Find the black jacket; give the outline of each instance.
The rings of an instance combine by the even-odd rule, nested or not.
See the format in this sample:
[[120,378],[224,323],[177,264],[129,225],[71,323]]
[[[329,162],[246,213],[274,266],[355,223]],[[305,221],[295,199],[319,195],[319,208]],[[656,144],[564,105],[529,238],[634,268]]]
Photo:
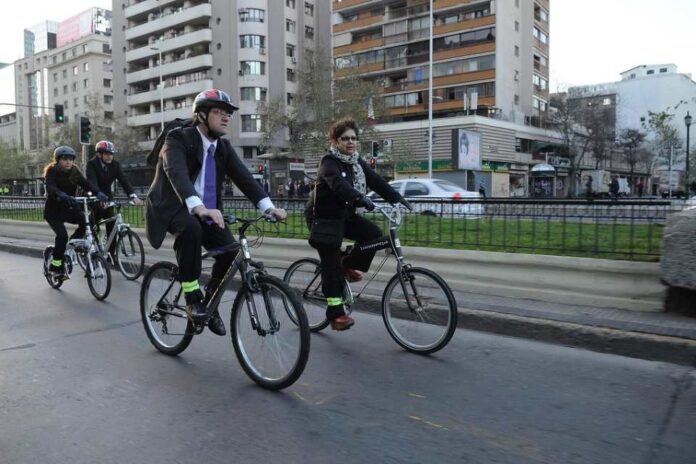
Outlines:
[[[188,213],[185,201],[187,197],[198,196],[194,186],[195,181],[202,168],[203,158],[203,146],[201,137],[196,127],[174,129],[168,133],[157,163],[154,178],[147,195],[145,217],[147,238],[154,248],[159,248],[166,235],[171,220],[184,209]],[[268,196],[252,176],[248,169],[241,161],[227,139],[220,138],[215,152],[217,191],[217,203],[221,209],[223,182],[226,174],[255,205]]]
[[86,177],[91,183],[97,186],[101,192],[107,195],[109,199],[113,199],[112,185],[117,179],[125,191],[129,196],[134,193],[133,188],[126,178],[118,162],[114,160],[109,164],[102,164],[101,160],[95,156],[86,164]]
[[64,171],[56,166],[49,168],[45,176],[46,192],[46,200],[44,210],[44,219],[58,219],[67,220],[71,215],[71,210],[66,204],[58,201],[58,193],[63,192],[70,196],[76,196],[77,188],[81,186],[85,193],[88,191],[95,195],[100,190],[85,178],[77,167],[73,166],[70,171]]
[[[346,218],[355,214],[355,202],[362,194],[354,188],[353,170],[352,165],[342,162],[335,156],[330,153],[323,157],[320,163],[315,189],[310,194],[305,211],[308,217],[317,217],[331,219]],[[360,157],[359,162],[363,169],[365,175],[367,187],[373,190],[389,203],[397,203],[402,197],[378,174]],[[316,204],[313,200],[316,194]]]

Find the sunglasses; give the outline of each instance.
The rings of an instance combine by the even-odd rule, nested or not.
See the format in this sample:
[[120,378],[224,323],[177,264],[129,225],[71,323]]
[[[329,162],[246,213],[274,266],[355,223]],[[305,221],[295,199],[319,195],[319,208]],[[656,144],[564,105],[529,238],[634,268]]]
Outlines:
[[346,142],[349,141],[357,141],[360,139],[356,136],[343,136],[339,137],[339,140]]

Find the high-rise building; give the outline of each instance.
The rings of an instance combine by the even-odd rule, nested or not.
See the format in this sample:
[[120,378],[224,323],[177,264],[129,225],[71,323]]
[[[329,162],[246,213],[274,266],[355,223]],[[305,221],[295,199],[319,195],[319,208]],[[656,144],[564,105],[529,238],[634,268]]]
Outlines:
[[[151,141],[142,145],[143,150],[149,149],[163,124],[176,118],[190,117],[194,98],[199,91],[213,87],[227,91],[240,109],[233,119],[228,137],[239,154],[250,167],[255,166],[262,138],[262,121],[256,106],[262,101],[281,98],[291,106],[296,88],[296,72],[306,50],[315,48],[317,42],[329,43],[329,2],[313,0],[181,0],[157,1],[123,0],[123,7],[114,10],[114,43],[120,44],[114,51],[115,110],[117,115],[127,117],[128,124],[141,132],[143,140]],[[278,140],[277,145],[282,146],[287,140]]]
[[[567,191],[566,168],[550,168],[552,180],[541,181],[533,177],[532,166],[545,162],[551,146],[559,141],[558,134],[546,129],[549,70],[549,0],[333,0],[332,5],[332,27],[335,79],[356,76],[372,81],[382,90],[385,110],[376,127],[380,133],[380,140],[367,142],[367,148],[375,147],[387,156],[377,162],[378,170],[386,165],[383,174],[408,177],[436,171],[438,177],[452,180],[474,191],[483,185],[488,193],[497,196],[526,195],[539,190],[541,196],[557,196]],[[430,154],[426,134],[431,121],[429,117],[429,75],[431,61],[433,76],[432,90],[433,144]],[[410,161],[399,158],[405,151],[412,154]],[[430,55],[431,4],[433,49]],[[473,159],[463,163],[463,155]]]
[[25,29],[24,30],[24,58],[28,57],[34,54],[55,48],[57,43],[57,34],[58,22],[47,20]]

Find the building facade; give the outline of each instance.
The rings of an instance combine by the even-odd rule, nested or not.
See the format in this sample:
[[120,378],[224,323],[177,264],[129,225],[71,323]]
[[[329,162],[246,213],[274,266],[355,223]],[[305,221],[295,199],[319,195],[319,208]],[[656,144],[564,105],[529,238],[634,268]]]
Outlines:
[[[150,149],[163,124],[176,118],[190,118],[194,97],[202,90],[213,87],[227,91],[240,109],[233,119],[228,136],[240,156],[250,168],[255,168],[262,138],[262,119],[257,107],[260,102],[281,99],[291,106],[296,88],[296,73],[306,51],[315,49],[317,43],[329,41],[329,3],[314,0],[123,0],[114,12],[114,43],[122,44],[114,50],[114,81],[117,98],[115,105],[116,115],[127,117],[129,126],[136,128],[146,142],[141,145],[144,151]],[[282,147],[287,141],[279,139],[278,145]]]
[[[558,134],[546,128],[549,92],[549,0],[490,1],[486,0],[432,0],[433,54],[429,51],[431,1],[426,0],[335,0],[332,4],[333,53],[336,79],[356,75],[374,82],[383,89],[385,113],[375,127],[380,132],[379,151],[387,156],[378,161],[378,166],[388,164],[385,175],[391,170],[395,176],[422,176],[428,173],[428,146],[427,142],[430,60],[433,67],[432,101],[433,127],[432,170],[438,177],[451,179],[471,190],[478,190],[482,183],[488,192],[498,196],[527,196],[537,190],[531,169],[534,165],[546,162],[546,155],[560,139]],[[538,196],[562,196],[567,192],[566,168],[554,168],[555,183]],[[472,164],[457,162],[462,152],[475,153],[478,161]],[[415,160],[405,163],[397,154],[405,148]]]

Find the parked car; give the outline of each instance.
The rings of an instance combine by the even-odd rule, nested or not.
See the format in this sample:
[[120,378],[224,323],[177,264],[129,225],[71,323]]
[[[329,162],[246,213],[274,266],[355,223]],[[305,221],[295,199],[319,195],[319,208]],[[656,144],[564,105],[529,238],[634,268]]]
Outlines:
[[[481,197],[478,192],[470,192],[449,181],[438,179],[420,178],[391,181],[390,185],[403,196],[409,200],[413,200],[414,210],[423,214],[440,215],[454,215],[479,216],[483,214],[483,206],[480,201]],[[375,201],[382,200],[375,192],[371,192],[368,196]]]

